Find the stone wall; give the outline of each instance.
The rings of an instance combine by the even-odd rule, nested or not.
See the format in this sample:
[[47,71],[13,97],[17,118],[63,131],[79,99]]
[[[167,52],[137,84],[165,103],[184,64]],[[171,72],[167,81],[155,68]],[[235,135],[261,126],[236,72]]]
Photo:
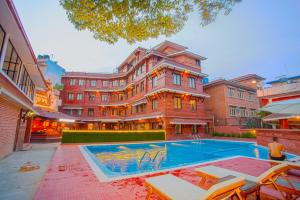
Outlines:
[[256,129],[257,141],[258,144],[261,145],[266,146],[271,142],[273,137],[278,137],[278,141],[285,146],[285,147],[288,152],[300,155],[300,129],[295,130],[287,129]]

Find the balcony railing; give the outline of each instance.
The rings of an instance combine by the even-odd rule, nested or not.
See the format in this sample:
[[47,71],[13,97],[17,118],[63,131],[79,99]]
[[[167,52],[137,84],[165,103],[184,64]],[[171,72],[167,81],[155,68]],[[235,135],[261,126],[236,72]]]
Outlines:
[[261,89],[257,90],[257,95],[258,97],[271,96],[281,94],[300,91],[300,83],[289,83],[291,84],[287,84],[279,86],[275,86],[268,88]]

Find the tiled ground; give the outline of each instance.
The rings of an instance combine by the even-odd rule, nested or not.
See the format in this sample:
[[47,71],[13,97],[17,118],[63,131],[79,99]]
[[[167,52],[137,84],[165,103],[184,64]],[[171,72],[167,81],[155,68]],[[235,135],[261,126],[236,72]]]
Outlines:
[[[146,193],[146,189],[144,186],[144,180],[147,176],[109,182],[99,182],[98,180],[80,152],[78,146],[74,145],[61,145],[58,149],[51,162],[44,178],[40,185],[40,187],[36,194],[35,199],[39,200],[56,199],[54,200],[67,199],[101,199],[106,200],[119,199],[117,200],[145,199]],[[270,167],[270,163],[263,161],[241,157],[228,160],[215,162],[212,165],[218,166],[233,170],[239,171],[250,175],[257,176],[268,169]],[[187,168],[169,172],[181,178],[196,184],[201,179],[195,175],[194,168]],[[277,196],[271,189],[264,189],[263,192]],[[61,165],[66,165],[66,171],[59,171],[57,167]],[[265,196],[263,199],[270,199]],[[157,199],[154,195],[152,199]]]

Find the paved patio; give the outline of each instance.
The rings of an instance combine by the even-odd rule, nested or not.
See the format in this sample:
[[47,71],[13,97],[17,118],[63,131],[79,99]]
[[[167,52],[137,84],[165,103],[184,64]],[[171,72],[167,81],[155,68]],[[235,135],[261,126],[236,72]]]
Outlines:
[[[27,151],[21,151],[15,152],[4,159],[0,160],[0,199],[13,200],[29,200],[33,199],[37,189],[47,169],[48,165],[54,154],[58,144],[33,144],[31,149]],[[31,162],[39,165],[40,169],[28,172],[19,172],[19,168],[26,162]]]
[[[144,179],[153,175],[144,176],[140,177],[114,181],[110,182],[99,182],[95,175],[82,155],[77,145],[60,145],[57,150],[42,182],[36,194],[35,199],[39,200],[56,199],[54,200],[65,199],[97,199],[106,200],[117,199],[121,200],[140,199],[145,199],[146,193],[146,189],[144,186]],[[256,176],[267,170],[270,166],[270,162],[241,157],[240,158],[236,158],[212,163],[212,165],[218,166]],[[200,179],[196,174],[194,170],[194,167],[171,171],[169,172],[192,183],[197,184]],[[263,193],[270,194],[275,197],[279,197],[279,194],[270,189],[263,188]],[[59,171],[57,167],[61,165],[66,165],[66,171]],[[270,199],[269,196],[264,195],[262,199]],[[254,199],[254,196],[253,196],[248,199]],[[156,199],[154,194],[152,199]]]

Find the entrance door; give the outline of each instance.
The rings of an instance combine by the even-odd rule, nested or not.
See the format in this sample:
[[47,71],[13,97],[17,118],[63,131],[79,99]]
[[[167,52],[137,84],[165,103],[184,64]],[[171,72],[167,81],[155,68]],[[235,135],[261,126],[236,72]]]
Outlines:
[[177,134],[181,134],[182,133],[181,130],[181,124],[175,124],[175,133]]

